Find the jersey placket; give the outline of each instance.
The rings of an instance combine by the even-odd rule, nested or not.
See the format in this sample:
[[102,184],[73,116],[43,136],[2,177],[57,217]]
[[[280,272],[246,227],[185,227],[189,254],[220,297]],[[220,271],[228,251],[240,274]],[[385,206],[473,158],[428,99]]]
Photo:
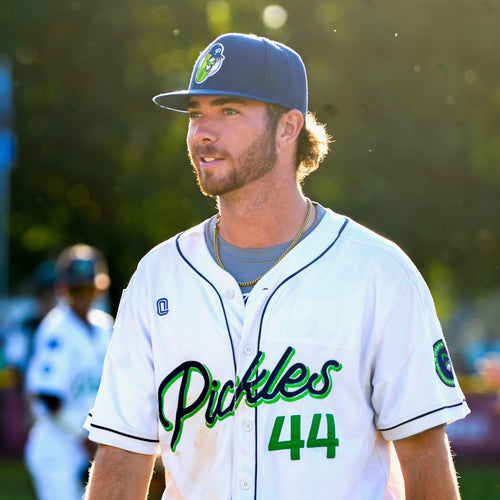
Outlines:
[[[257,408],[246,403],[248,395],[244,394],[235,412],[234,419],[233,452],[233,499],[252,499],[256,497],[255,485],[257,452],[256,448],[257,432],[256,424]],[[258,355],[258,335],[260,319],[263,306],[269,294],[268,289],[263,289],[257,284],[252,292],[244,312],[240,343],[237,349],[237,365],[238,381],[242,381],[249,367],[255,360]]]

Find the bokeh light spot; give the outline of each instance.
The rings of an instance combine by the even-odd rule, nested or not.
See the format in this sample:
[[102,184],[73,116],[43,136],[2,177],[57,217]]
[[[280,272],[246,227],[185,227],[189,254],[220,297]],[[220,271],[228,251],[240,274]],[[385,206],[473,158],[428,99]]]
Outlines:
[[287,19],[287,12],[282,6],[278,5],[269,5],[264,9],[262,17],[264,24],[268,27],[272,29],[278,29],[282,27],[286,23]]
[[471,69],[465,70],[464,77],[468,84],[470,84],[470,85],[476,82],[478,78],[478,77],[475,71]]

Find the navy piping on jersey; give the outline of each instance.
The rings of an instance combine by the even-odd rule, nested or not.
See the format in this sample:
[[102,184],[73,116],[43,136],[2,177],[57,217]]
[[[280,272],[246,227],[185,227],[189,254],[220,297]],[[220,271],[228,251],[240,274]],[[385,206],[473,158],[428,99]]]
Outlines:
[[[306,265],[289,276],[285,279],[277,286],[269,297],[262,311],[257,343],[257,350],[260,351],[260,343],[264,316],[271,299],[281,286],[310,266],[323,257],[337,242],[343,232],[349,221],[347,217],[335,238],[324,251]],[[257,443],[258,430],[257,407],[255,407],[255,451],[254,456],[255,456],[254,479],[254,500],[257,500],[257,452],[258,448]]]
[[383,431],[388,431],[396,428],[429,415],[443,410],[457,407],[463,405],[463,404],[465,400],[462,401],[456,404],[445,406],[442,407],[422,414],[410,419],[406,421],[388,428],[380,429],[378,429],[382,432]]
[[[119,435],[138,440],[148,442],[155,443],[159,443],[159,439],[153,439],[143,438],[132,435],[103,426],[98,425],[91,422],[90,426],[94,428],[103,430],[111,432]],[[89,416],[92,417],[92,413],[89,413]]]
[[183,233],[181,233],[176,239],[176,245],[178,252],[187,265],[213,288],[217,295],[219,299],[223,312],[227,331],[232,351],[234,369],[235,371],[235,377],[237,372],[236,359],[235,352],[230,329],[228,321],[226,312],[224,306],[223,301],[217,289],[214,284],[209,281],[206,277],[191,264],[181,251],[179,243],[179,239]]

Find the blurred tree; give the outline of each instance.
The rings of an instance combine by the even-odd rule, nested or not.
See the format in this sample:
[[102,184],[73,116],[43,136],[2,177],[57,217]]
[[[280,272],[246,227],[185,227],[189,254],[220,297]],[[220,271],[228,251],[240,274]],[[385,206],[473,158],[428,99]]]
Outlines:
[[287,43],[300,52],[309,70],[310,105],[335,138],[334,149],[319,171],[305,181],[305,193],[337,211],[346,213],[398,242],[420,267],[438,296],[438,306],[450,310],[450,295],[472,295],[499,286],[500,167],[500,67],[493,49],[500,41],[498,23],[500,4],[492,0],[477,2],[383,1],[288,0],[276,14],[285,13],[284,24],[262,17],[268,2],[249,0],[109,0],[105,2],[76,0],[22,1],[0,5],[0,52],[12,58],[14,65],[17,133],[19,138],[19,160],[12,177],[11,251],[12,289],[43,259],[80,240],[103,249],[109,259],[115,302],[142,255],[154,245],[213,213],[215,202],[199,194],[185,152],[186,116],[162,111],[150,101],[158,92],[186,87],[193,62],[201,49],[221,31],[256,32]]

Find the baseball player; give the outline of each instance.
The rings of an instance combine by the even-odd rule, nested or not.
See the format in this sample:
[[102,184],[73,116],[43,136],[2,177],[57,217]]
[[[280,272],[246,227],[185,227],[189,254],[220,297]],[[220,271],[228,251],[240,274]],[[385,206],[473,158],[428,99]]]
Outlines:
[[29,435],[25,453],[26,462],[32,477],[37,496],[41,500],[77,500],[83,497],[83,478],[89,463],[89,449],[86,431],[82,427],[89,410],[93,406],[102,371],[102,366],[112,329],[112,319],[106,312],[91,308],[99,290],[104,291],[109,283],[105,261],[101,253],[95,248],[80,244],[68,248],[62,252],[57,262],[59,278],[58,287],[64,287],[66,299],[54,307],[42,321],[35,335],[35,351],[27,371],[26,390],[30,396],[34,423]]
[[153,101],[165,108],[189,113],[188,151],[202,192],[217,199],[219,214],[157,246],[143,258],[122,297],[96,403],[86,423],[91,439],[99,443],[88,492],[90,500],[145,499],[155,454],[161,453],[168,480],[163,499],[275,500],[280,499],[450,499],[460,497],[444,425],[465,416],[469,410],[456,380],[429,290],[414,265],[396,245],[351,220],[307,199],[302,193],[300,181],[320,163],[328,148],[328,135],[307,110],[307,84],[305,68],[298,54],[283,44],[256,36],[231,33],[219,37],[202,52],[194,67],[188,90],[157,95]]

